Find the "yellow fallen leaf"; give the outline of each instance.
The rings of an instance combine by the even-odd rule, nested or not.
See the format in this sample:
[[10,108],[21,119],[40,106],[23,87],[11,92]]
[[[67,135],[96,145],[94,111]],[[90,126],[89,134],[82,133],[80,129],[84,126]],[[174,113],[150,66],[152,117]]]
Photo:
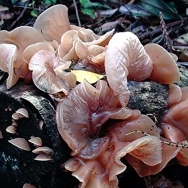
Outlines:
[[76,78],[78,82],[83,82],[85,78],[85,80],[86,80],[91,84],[95,83],[96,82],[104,77],[104,75],[102,75],[88,71],[82,70],[71,70],[72,73],[75,74]]

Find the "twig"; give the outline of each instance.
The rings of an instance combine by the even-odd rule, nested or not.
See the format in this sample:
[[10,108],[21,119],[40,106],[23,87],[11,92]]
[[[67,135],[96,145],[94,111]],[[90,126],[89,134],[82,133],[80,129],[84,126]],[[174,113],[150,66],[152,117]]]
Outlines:
[[27,9],[28,2],[27,2],[24,8],[19,16],[20,17],[16,17],[18,18],[11,24],[10,29],[12,29],[18,21],[22,18],[24,14]]
[[171,52],[172,52],[172,46],[170,40],[169,35],[167,31],[165,22],[164,21],[162,12],[159,12],[159,14],[160,22],[161,26],[165,41],[166,46],[168,51]]
[[27,9],[40,11],[42,10],[37,8],[32,7],[20,6],[22,5],[18,6],[20,5],[14,5],[14,7],[19,8]]
[[[181,148],[188,148],[188,143],[186,142],[175,142],[165,139],[167,138],[160,137],[161,141],[161,143],[163,143],[169,146],[173,146]],[[126,136],[136,133],[140,133],[144,136],[153,136],[151,135],[146,132],[138,130],[133,130],[133,131],[126,134],[124,135]]]
[[80,18],[78,12],[77,4],[75,0],[73,0],[74,5],[75,9],[75,11],[78,23],[78,26],[81,27],[81,23]]

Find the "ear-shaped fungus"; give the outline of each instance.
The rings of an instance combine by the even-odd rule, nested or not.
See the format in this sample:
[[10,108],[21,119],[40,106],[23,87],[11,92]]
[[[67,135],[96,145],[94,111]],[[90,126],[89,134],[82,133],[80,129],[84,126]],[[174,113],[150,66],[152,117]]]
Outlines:
[[[160,136],[156,126],[148,117],[134,112],[134,115],[133,115],[124,121],[120,123],[115,124],[110,131],[110,134],[114,136],[113,137],[118,146],[119,145],[124,142],[128,142],[131,143],[135,140],[139,139],[141,136],[143,139],[143,132],[148,134],[145,135],[152,135],[153,139],[157,142],[153,142],[157,145],[155,145],[155,150],[158,146],[161,148],[155,153],[154,148],[149,150],[148,151],[147,144],[142,147],[136,149],[131,152],[127,155],[125,157],[130,164],[135,169],[139,176],[143,177],[144,176],[156,174],[162,170],[170,160],[176,156],[180,149],[175,147],[169,146],[165,144],[160,142]],[[154,154],[154,152],[155,154],[154,158],[150,156],[146,162],[147,154]],[[135,133],[131,134],[130,133],[135,131]],[[119,140],[119,143],[116,141]],[[152,160],[154,160],[153,162],[152,164]]]
[[[70,30],[63,34],[61,38],[61,44],[59,45],[58,52],[58,56],[65,60],[80,59],[78,58],[84,59],[82,58],[87,58],[88,54],[88,50],[89,46],[94,45],[100,46],[101,47],[105,47],[108,43],[113,33],[113,30],[108,32],[104,35],[100,36],[96,35],[92,30],[83,28],[78,29],[74,30]],[[92,51],[90,51],[90,56],[92,56]]]
[[131,80],[142,81],[149,77],[152,71],[152,63],[149,56],[144,49],[143,45],[140,42],[137,36],[130,32],[125,32],[121,33],[116,33],[112,38],[109,43],[107,47],[105,58],[105,69],[107,77],[108,82],[113,91],[116,96],[118,96],[119,100],[124,107],[127,103],[129,99],[129,91],[127,85],[127,79]]
[[[161,150],[161,143],[160,136],[154,123],[151,119],[143,115],[137,110],[132,110],[122,107],[119,102],[117,97],[113,93],[105,81],[100,80],[97,83],[95,88],[85,81],[74,88],[67,97],[58,104],[56,112],[56,120],[59,133],[72,150],[71,154],[73,157],[63,164],[67,170],[72,171],[72,175],[76,177],[81,183],[81,187],[102,188],[114,188],[118,187],[118,182],[117,175],[123,172],[127,167],[119,160],[123,157],[127,155],[143,163],[142,170],[146,168],[149,170],[152,166],[160,165],[160,169],[164,168],[168,161],[175,155],[175,151]],[[149,172],[154,175],[158,170],[154,170]],[[143,136],[143,132],[147,132],[148,136]],[[134,164],[130,162],[131,165],[136,168]],[[145,174],[140,172],[140,176]]]
[[39,15],[34,24],[34,28],[35,28],[39,31],[40,31],[46,41],[51,41],[56,40],[59,44],[60,42],[61,37],[66,31],[70,30],[70,24],[68,18],[68,8],[64,5],[55,5],[46,10],[42,13]]
[[153,69],[150,78],[151,80],[156,81],[163,84],[170,84],[179,81],[180,77],[179,69],[178,68],[176,63],[171,55],[161,46],[157,44],[153,43],[150,43],[144,46],[144,47],[147,53],[150,57],[152,61],[153,67]]
[[97,45],[92,45],[88,47],[88,57],[87,57],[90,61],[91,63],[99,65],[104,65],[105,57],[105,47],[104,47]]
[[107,32],[103,35],[100,35],[102,36],[96,34],[90,29],[81,28],[78,33],[78,35],[82,42],[88,47],[91,45],[93,45],[106,46],[109,42],[109,41],[111,38],[113,34],[114,30],[109,31]]
[[177,103],[171,106],[169,106],[169,108],[163,119],[163,123],[166,123],[172,125],[182,131],[184,135],[188,138],[188,129],[187,125],[188,117],[187,115],[188,111],[188,97],[187,99],[188,93],[188,88],[186,87],[181,89],[182,95],[181,100]]
[[[56,116],[59,133],[60,133],[62,137],[67,143],[72,150],[72,155],[75,155],[79,153],[79,155],[85,158],[92,158],[95,156],[100,154],[104,149],[101,149],[100,145],[106,145],[105,142],[108,142],[108,138],[105,137],[101,138],[94,139],[99,133],[102,126],[109,118],[114,119],[124,119],[131,115],[130,111],[126,108],[118,107],[119,103],[117,99],[114,96],[112,92],[108,87],[106,82],[100,80],[95,88],[86,81],[76,86],[64,100],[58,104],[57,109],[57,114]],[[101,150],[96,152],[99,148]]]
[[[0,59],[2,67],[3,66],[8,66],[8,70],[10,70],[14,69],[14,73],[13,71],[8,71],[9,75],[9,79],[10,77],[12,78],[8,80],[7,87],[9,88],[13,86],[17,81],[19,76],[20,77],[25,77],[28,73],[29,72],[28,67],[24,60],[22,58],[22,54],[25,48],[30,45],[35,43],[44,41],[44,40],[41,34],[34,28],[26,26],[21,26],[9,32],[4,30],[0,32],[0,45],[2,50],[0,51],[0,55],[5,57],[3,53],[5,53],[5,49],[7,50],[6,55],[7,53],[6,57],[12,57],[11,62],[10,64],[10,58]],[[13,56],[12,52],[13,47],[15,49],[14,52],[14,59]],[[8,44],[10,45],[5,45]],[[15,47],[12,46],[14,45]]]
[[[61,38],[61,43],[58,48],[58,56],[62,58],[62,59],[66,61],[71,60],[75,60],[79,58],[79,54],[82,54],[82,57],[86,57],[87,55],[87,51],[85,46],[83,45],[78,37],[78,31],[74,30],[70,30],[63,34]],[[76,53],[79,52],[80,50],[80,53]],[[79,50],[77,49],[80,48]]]
[[[118,143],[114,145],[108,145],[108,148],[102,153],[101,153],[99,157],[89,160],[84,159],[76,157],[70,159],[64,163],[64,166],[67,170],[72,171],[72,175],[76,177],[81,183],[80,187],[83,188],[87,187],[94,188],[118,188],[118,180],[117,175],[121,173],[126,170],[126,166],[119,160],[123,157],[128,153],[131,153],[140,158],[147,164],[153,165],[161,161],[161,157],[160,153],[161,149],[160,147],[161,145],[160,141],[157,137],[153,136],[147,136],[138,139],[130,143]],[[118,144],[121,144],[121,150],[118,146]]]
[[[36,52],[29,62],[29,68],[32,72],[32,76],[34,84],[41,90],[47,93],[51,94],[55,94],[61,92],[62,92],[66,95],[68,95],[70,88],[70,86],[73,86],[76,82],[76,77],[70,72],[64,72],[63,70],[69,68],[70,62],[64,62],[55,56],[55,54],[49,51],[45,50],[41,50],[37,52]],[[63,75],[66,79],[67,80],[62,79]],[[61,70],[61,74],[55,72],[60,72]],[[60,78],[59,74],[60,75],[62,76]]]
[[8,73],[8,76],[6,84],[7,88],[8,89],[14,85],[15,85],[19,78],[15,73],[14,70],[14,61],[16,60],[17,54],[17,47],[15,45],[11,44],[1,44],[0,47],[1,56],[0,61],[0,69],[3,71]]
[[[187,117],[188,111],[188,87],[183,87],[185,88],[181,88],[182,95],[180,101],[172,104],[169,108],[167,112],[162,120],[161,127],[163,131],[164,136],[169,140],[176,143],[177,141],[176,147],[177,147],[181,148],[179,152],[176,157],[182,165],[187,166],[188,164],[188,146],[187,142],[188,138],[188,123],[187,125],[188,119],[188,115]],[[177,91],[177,93],[179,93],[179,89],[175,91]]]
[[172,85],[169,85],[168,98],[168,106],[171,106],[179,102],[180,102],[180,101],[182,97],[182,92],[180,87],[174,84],[170,84]]
[[49,43],[45,42],[37,42],[39,43],[32,44],[27,47],[23,52],[22,57],[24,61],[28,64],[33,55],[37,52],[41,50],[45,50],[49,51],[53,53],[55,53],[54,49]]
[[180,79],[179,71],[177,66],[175,62],[169,53],[162,47],[156,44],[148,44],[143,47],[139,40],[137,36],[130,32],[124,32],[122,33],[116,33],[112,38],[109,43],[106,51],[105,60],[105,68],[108,82],[113,91],[116,96],[118,96],[119,100],[123,106],[127,106],[126,105],[129,99],[129,91],[127,87],[127,79],[130,80],[142,81],[148,78],[154,81],[164,84],[172,84]]
[[167,164],[170,160],[177,156],[177,155],[180,150],[180,148],[170,146],[166,144],[162,143],[161,147],[162,155],[161,162],[157,164],[153,165],[150,165],[150,166],[146,164],[145,163],[134,156],[128,155],[125,157],[126,159],[134,169],[135,169],[139,176],[144,177],[144,176],[153,175],[159,173]]

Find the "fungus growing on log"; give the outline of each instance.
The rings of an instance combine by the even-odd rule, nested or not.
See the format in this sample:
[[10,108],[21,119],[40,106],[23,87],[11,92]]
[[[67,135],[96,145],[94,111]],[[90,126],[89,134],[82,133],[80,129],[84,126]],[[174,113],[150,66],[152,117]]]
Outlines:
[[4,58],[0,58],[0,69],[6,72],[8,72],[9,76],[7,82],[7,87],[8,89],[15,85],[18,80],[19,76],[20,77],[24,78],[28,73],[29,72],[28,67],[24,60],[22,58],[23,51],[24,51],[26,47],[37,42],[43,42],[44,40],[42,36],[39,32],[39,31],[32,27],[26,26],[21,26],[9,32],[4,30],[0,31],[0,56]]
[[49,51],[53,53],[55,53],[54,50],[54,48],[49,43],[45,42],[37,42],[37,43],[29,45],[23,52],[23,53],[22,57],[25,62],[28,63],[29,63],[30,60],[35,53],[41,50],[45,50]]
[[62,137],[67,143],[72,150],[72,155],[75,155],[79,153],[79,155],[85,158],[93,158],[101,153],[107,145],[109,139],[106,137],[94,139],[99,133],[102,126],[108,119],[125,119],[131,115],[131,111],[123,107],[120,107],[119,103],[116,97],[115,97],[105,81],[99,81],[97,84],[96,88],[95,88],[87,82],[85,81],[74,88],[67,97],[63,99],[63,101],[58,104],[57,109],[56,117],[57,125],[59,132]]
[[9,144],[10,143],[17,147],[26,151],[30,151],[31,149],[27,141],[23,138],[17,138],[9,140]]
[[179,70],[176,63],[171,55],[161,46],[157,44],[151,43],[144,45],[144,49],[145,49],[147,54],[150,56],[152,64],[153,64],[153,69],[151,74],[150,77],[151,80],[164,84],[171,84],[176,82],[179,81],[180,77]]
[[88,58],[88,52],[90,57],[95,55],[93,54],[94,52],[96,56],[97,55],[99,55],[93,50],[89,50],[89,47],[95,45],[95,46],[104,47],[107,45],[112,36],[114,31],[112,30],[101,36],[96,35],[92,30],[83,28],[80,28],[80,30],[70,30],[64,33],[61,38],[61,43],[58,48],[58,56],[62,58],[63,60],[67,60]]
[[172,106],[177,103],[180,102],[180,101],[182,97],[182,93],[181,89],[178,85],[172,84],[170,86],[169,84],[168,99],[168,106]]
[[120,102],[121,102],[122,106],[126,106],[128,102],[129,98],[129,91],[127,85],[127,81],[128,79],[138,81],[142,81],[149,77],[152,71],[153,66],[149,56],[144,49],[143,45],[140,42],[137,36],[130,32],[123,32],[121,33],[116,33],[112,38],[109,43],[106,51],[105,60],[105,69],[107,77],[108,82],[113,91],[116,96],[118,96]]
[[19,78],[20,77],[16,75],[14,69],[14,63],[17,57],[17,47],[15,45],[11,44],[1,44],[0,47],[1,58],[0,61],[0,69],[3,71],[8,73],[8,76],[6,84],[7,88],[8,89],[9,89],[14,85],[15,85]]
[[[130,163],[137,171],[140,176],[155,174],[164,168],[169,161],[175,156],[179,150],[175,147],[166,148],[165,143],[162,147],[159,133],[156,126],[152,120],[146,116],[142,115],[139,110],[132,110],[121,106],[116,95],[115,97],[112,90],[107,85],[105,81],[100,80],[97,83],[95,88],[85,81],[71,90],[70,94],[59,103],[56,110],[56,120],[59,133],[72,150],[71,154],[73,158],[64,163],[64,166],[67,170],[72,171],[72,175],[76,177],[81,183],[81,187],[95,187],[116,188],[118,185],[117,175],[123,172],[127,168],[120,160],[121,158],[129,156]],[[131,162],[132,158],[138,160],[139,163],[142,163],[146,166],[140,165],[148,170],[142,173],[140,169]],[[143,132],[147,133],[147,137],[143,135]]]
[[[167,112],[164,116],[161,123],[161,127],[163,131],[164,137],[171,141],[177,143],[177,147],[178,146],[181,148],[179,152],[176,157],[182,165],[187,166],[188,164],[188,149],[187,145],[188,135],[188,125],[187,127],[188,117],[187,115],[188,111],[188,97],[187,99],[188,93],[188,87],[183,87],[185,88],[181,88],[181,92],[180,97],[181,95],[181,100],[176,101],[176,103],[171,103],[173,104],[169,105],[169,108]],[[179,94],[177,95],[178,97],[180,92],[179,89],[177,89],[173,92]]]
[[75,85],[76,81],[76,78],[73,73],[69,72],[65,72],[62,70],[68,69],[70,64],[70,62],[64,62],[57,58],[54,53],[51,52],[46,50],[41,50],[34,54],[29,63],[29,68],[32,72],[32,76],[34,84],[41,90],[47,93],[51,94],[55,94],[61,92],[62,92],[66,95],[68,95],[70,88]]
[[127,80],[143,81],[148,78],[151,80],[156,81],[163,84],[172,84],[180,79],[179,70],[175,62],[169,53],[162,47],[156,44],[147,44],[144,48],[137,36],[130,32],[123,32],[121,33],[116,33],[112,38],[109,43],[107,47],[105,58],[105,69],[108,81],[110,86],[114,92],[115,95],[118,96],[119,100],[123,106],[126,106],[129,99],[129,91],[127,87]]
[[34,28],[36,28],[43,36],[45,40],[51,42],[54,40],[60,43],[61,36],[67,31],[70,30],[70,24],[68,18],[68,8],[64,5],[56,5],[51,7],[39,15],[34,24]]
[[[101,36],[96,35],[92,30],[70,25],[67,12],[67,7],[63,5],[56,5],[43,12],[37,19],[33,28],[24,26],[16,29],[10,32],[4,31],[0,31],[0,46],[2,58],[0,61],[0,69],[8,73],[7,88],[9,88],[15,84],[19,77],[25,77],[30,70],[32,74],[33,81],[37,88],[49,94],[54,94],[63,93],[63,99],[57,104],[56,113],[56,118],[57,128],[62,138],[67,144],[71,150],[71,158],[62,165],[73,174],[81,183],[80,187],[101,188],[118,188],[118,180],[117,175],[126,170],[126,165],[122,163],[121,159],[125,158],[141,177],[156,174],[162,170],[172,158],[177,158],[182,165],[188,165],[188,157],[187,141],[188,137],[187,118],[187,102],[188,88],[181,89],[173,83],[179,80],[179,71],[177,66],[171,55],[161,47],[155,44],[149,44],[144,47],[140,42],[137,36],[130,32],[117,33],[112,37],[114,29]],[[130,93],[127,84],[128,79],[140,82],[147,79],[153,80],[163,84],[170,84],[168,103],[168,110],[163,119],[161,125],[161,136],[155,124],[148,116],[144,115],[138,110],[133,110],[126,107],[129,100]],[[24,138],[16,138],[8,141],[12,144],[27,151],[31,150],[30,146],[35,147],[30,154],[37,155],[33,160],[47,162],[52,161],[56,163],[57,158],[56,143],[54,148],[43,146],[43,142],[40,137],[32,137],[30,134],[27,139],[30,143],[28,144]],[[100,77],[98,82],[91,82],[93,86],[85,80],[83,82],[76,85],[76,77],[71,70],[75,64],[70,60],[86,60],[90,62],[83,68],[87,69],[90,65],[99,65],[105,70],[107,81],[101,80],[105,76]],[[23,107],[21,112],[17,111],[11,115],[14,120],[22,121],[26,119],[20,119],[20,114],[23,114]],[[15,133],[20,128],[12,125],[6,128],[6,132]],[[47,131],[46,122],[43,130],[39,124],[40,131]],[[52,135],[50,134],[49,139],[52,140]],[[39,111],[41,111],[41,105],[39,105]],[[33,40],[32,34],[36,36]],[[3,139],[1,131],[0,138]],[[27,112],[25,117],[29,117]]]

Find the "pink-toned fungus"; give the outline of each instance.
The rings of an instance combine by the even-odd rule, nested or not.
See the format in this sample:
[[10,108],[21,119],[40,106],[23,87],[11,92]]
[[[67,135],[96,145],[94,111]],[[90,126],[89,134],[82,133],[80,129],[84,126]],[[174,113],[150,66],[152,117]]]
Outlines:
[[103,35],[100,35],[102,36],[96,34],[90,29],[81,28],[78,33],[78,35],[82,42],[88,47],[91,45],[97,45],[105,47],[109,42],[114,32],[114,30],[112,30],[107,32]]
[[127,79],[131,80],[142,81],[149,77],[152,71],[153,67],[149,56],[146,52],[143,46],[140,42],[137,36],[130,32],[124,32],[120,33],[116,33],[112,38],[109,43],[107,47],[105,58],[105,69],[108,82],[115,95],[118,96],[119,100],[124,107],[128,103],[129,97],[129,91],[127,87]]
[[169,107],[168,111],[167,112],[164,117],[162,122],[165,123],[169,124],[177,128],[183,132],[185,135],[187,139],[188,137],[188,130],[187,126],[188,116],[187,117],[188,109],[188,98],[186,97],[184,97],[188,95],[188,90],[187,88],[183,88],[182,90],[181,88],[182,94],[181,100],[177,103]]
[[50,155],[52,155],[50,156],[54,155],[54,153],[52,149],[46,146],[42,146],[44,147],[38,147],[32,151],[33,153],[37,154]]
[[176,143],[177,142],[181,142],[186,140],[186,137],[182,131],[172,125],[166,123],[162,123],[161,130],[162,128],[163,133],[165,138],[171,141]]
[[156,81],[163,84],[170,84],[179,81],[180,77],[180,75],[178,67],[176,63],[170,54],[161,46],[157,44],[153,43],[150,43],[144,46],[144,47],[147,53],[150,57],[152,61],[153,67],[153,69],[150,78],[151,80]]
[[48,155],[45,155],[42,154],[38,155],[38,156],[34,158],[34,160],[39,161],[48,161],[53,162],[54,161],[52,157]]
[[174,84],[169,85],[170,89],[169,87],[168,96],[168,106],[171,106],[179,102],[180,102],[180,101],[182,97],[182,92],[180,87]]
[[34,28],[36,28],[43,36],[45,40],[51,42],[54,40],[56,40],[59,44],[60,42],[61,37],[66,31],[70,30],[70,24],[68,18],[68,8],[64,5],[59,5],[56,5],[49,8],[39,15],[34,24]]
[[188,146],[187,142],[188,138],[188,129],[187,124],[188,120],[187,116],[188,110],[188,97],[187,99],[188,93],[188,87],[183,87],[185,88],[181,88],[182,96],[181,95],[181,99],[177,104],[177,102],[172,104],[169,108],[167,112],[164,116],[161,123],[161,127],[163,131],[164,136],[169,140],[176,143],[174,147],[178,147],[180,150],[176,157],[182,165],[187,166],[188,164],[188,156],[187,158],[188,150]]
[[23,53],[22,57],[24,61],[28,64],[33,55],[37,52],[41,50],[45,50],[49,51],[53,53],[55,53],[55,51],[53,47],[49,43],[45,42],[37,42],[37,43],[29,45],[23,52]]
[[[113,30],[108,32],[104,35],[100,36],[97,35],[91,30],[83,28],[79,29],[81,30],[70,30],[63,34],[61,38],[61,43],[58,48],[58,56],[62,58],[64,60],[70,60],[74,59],[76,60],[80,58],[80,59],[87,58],[89,46],[94,45],[105,47],[108,43],[113,34]],[[92,55],[91,53],[90,51],[90,55]]]
[[0,139],[3,139],[3,135],[1,129],[0,132]]
[[8,73],[8,76],[6,84],[7,89],[9,89],[14,85],[16,84],[19,78],[19,76],[17,76],[14,70],[14,63],[17,57],[17,47],[15,45],[11,44],[1,44],[0,47],[0,52],[1,56],[0,61],[0,69],[3,71]]
[[156,81],[163,84],[171,84],[179,80],[180,76],[178,68],[175,62],[169,53],[162,47],[156,44],[148,44],[143,47],[139,40],[137,36],[130,32],[124,32],[122,33],[116,33],[112,38],[109,43],[107,47],[105,58],[105,68],[108,82],[110,86],[113,90],[114,94],[118,96],[119,100],[123,106],[127,106],[126,105],[129,99],[129,91],[127,87],[127,79],[130,80],[142,81],[148,78],[151,80]]
[[109,119],[124,119],[130,116],[131,114],[130,110],[126,109],[127,108],[118,107],[119,103],[117,99],[113,94],[106,82],[102,81],[98,81],[96,88],[95,88],[86,81],[76,86],[64,100],[58,104],[56,117],[58,129],[59,133],[72,150],[72,155],[75,155],[79,153],[79,155],[85,158],[94,158],[102,152],[103,152],[109,140],[107,137],[105,137],[94,139],[98,134],[103,124]]
[[[70,62],[64,62],[55,56],[55,54],[49,51],[45,50],[41,50],[34,54],[29,63],[29,68],[32,72],[32,76],[34,84],[41,90],[47,93],[51,94],[55,94],[61,92],[62,92],[66,95],[68,95],[70,88],[70,86],[73,86],[76,82],[76,77],[72,74],[74,73],[64,71],[64,70],[69,68]],[[67,79],[62,79],[63,77]]]
[[153,175],[158,173],[167,165],[169,161],[175,157],[177,157],[176,156],[180,150],[180,148],[170,146],[166,144],[162,143],[161,148],[162,153],[162,157],[161,162],[155,165],[152,165],[150,166],[146,164],[142,161],[135,157],[131,155],[127,155],[125,158],[136,171],[140,177],[148,176],[149,175]]
[[15,134],[17,133],[17,128],[15,126],[11,125],[7,127],[6,130],[8,133]]
[[[75,157],[70,159],[66,162],[65,162],[64,166],[67,170],[72,171],[72,175],[76,177],[81,183],[80,188],[88,187],[93,188],[99,187],[97,188],[118,188],[118,180],[117,175],[121,173],[126,170],[126,166],[119,160],[127,154],[127,153],[132,152],[139,158],[141,157],[147,163],[152,165],[161,162],[160,150],[161,151],[160,145],[160,141],[157,137],[147,136],[148,137],[143,137],[134,141],[130,143],[124,144],[124,146],[121,145],[122,149],[118,148],[118,144],[110,146],[98,157],[94,159],[88,160],[80,158]],[[147,152],[151,150],[154,152]],[[144,152],[144,157],[142,156]]]
[[18,111],[17,109],[15,113],[17,113],[20,119],[23,118],[29,118],[29,114],[27,110],[24,108],[19,108]]
[[87,55],[87,50],[83,43],[82,43],[78,37],[78,31],[74,30],[70,30],[63,34],[61,38],[61,43],[58,48],[58,56],[62,58],[62,59],[67,61],[70,60],[75,60],[79,58],[85,58]]
[[[72,158],[63,164],[66,169],[72,172],[72,175],[76,177],[81,183],[80,187],[116,188],[118,185],[117,175],[123,172],[127,167],[120,161],[122,157],[129,156],[129,162],[138,172],[140,176],[155,174],[160,170],[163,169],[170,159],[176,156],[179,150],[175,147],[171,148],[161,144],[160,136],[157,128],[153,121],[148,117],[142,114],[137,110],[131,110],[121,106],[118,99],[107,85],[105,81],[101,80],[97,82],[96,87],[92,86],[86,81],[76,86],[67,97],[58,104],[56,111],[56,120],[59,133],[72,151]],[[140,163],[142,163],[142,169],[137,167],[130,161],[136,159]],[[156,165],[155,169],[149,170],[149,169]],[[147,174],[143,169],[147,168]]]
[[98,64],[99,65],[103,65],[104,67],[105,55],[105,47],[97,45],[92,45],[88,47],[88,55],[87,57],[89,61],[90,59],[90,63]]
[[[24,78],[28,73],[29,72],[28,67],[24,60],[22,58],[22,54],[26,47],[37,42],[41,42],[44,41],[44,40],[41,34],[35,28],[27,26],[21,26],[9,32],[4,30],[0,31],[0,55],[4,58],[2,59],[1,57],[1,66],[2,70],[4,70],[9,73],[9,76],[7,82],[7,88],[9,88],[13,86],[17,81],[19,77],[20,77]],[[7,67],[7,70],[5,70],[5,67]]]

